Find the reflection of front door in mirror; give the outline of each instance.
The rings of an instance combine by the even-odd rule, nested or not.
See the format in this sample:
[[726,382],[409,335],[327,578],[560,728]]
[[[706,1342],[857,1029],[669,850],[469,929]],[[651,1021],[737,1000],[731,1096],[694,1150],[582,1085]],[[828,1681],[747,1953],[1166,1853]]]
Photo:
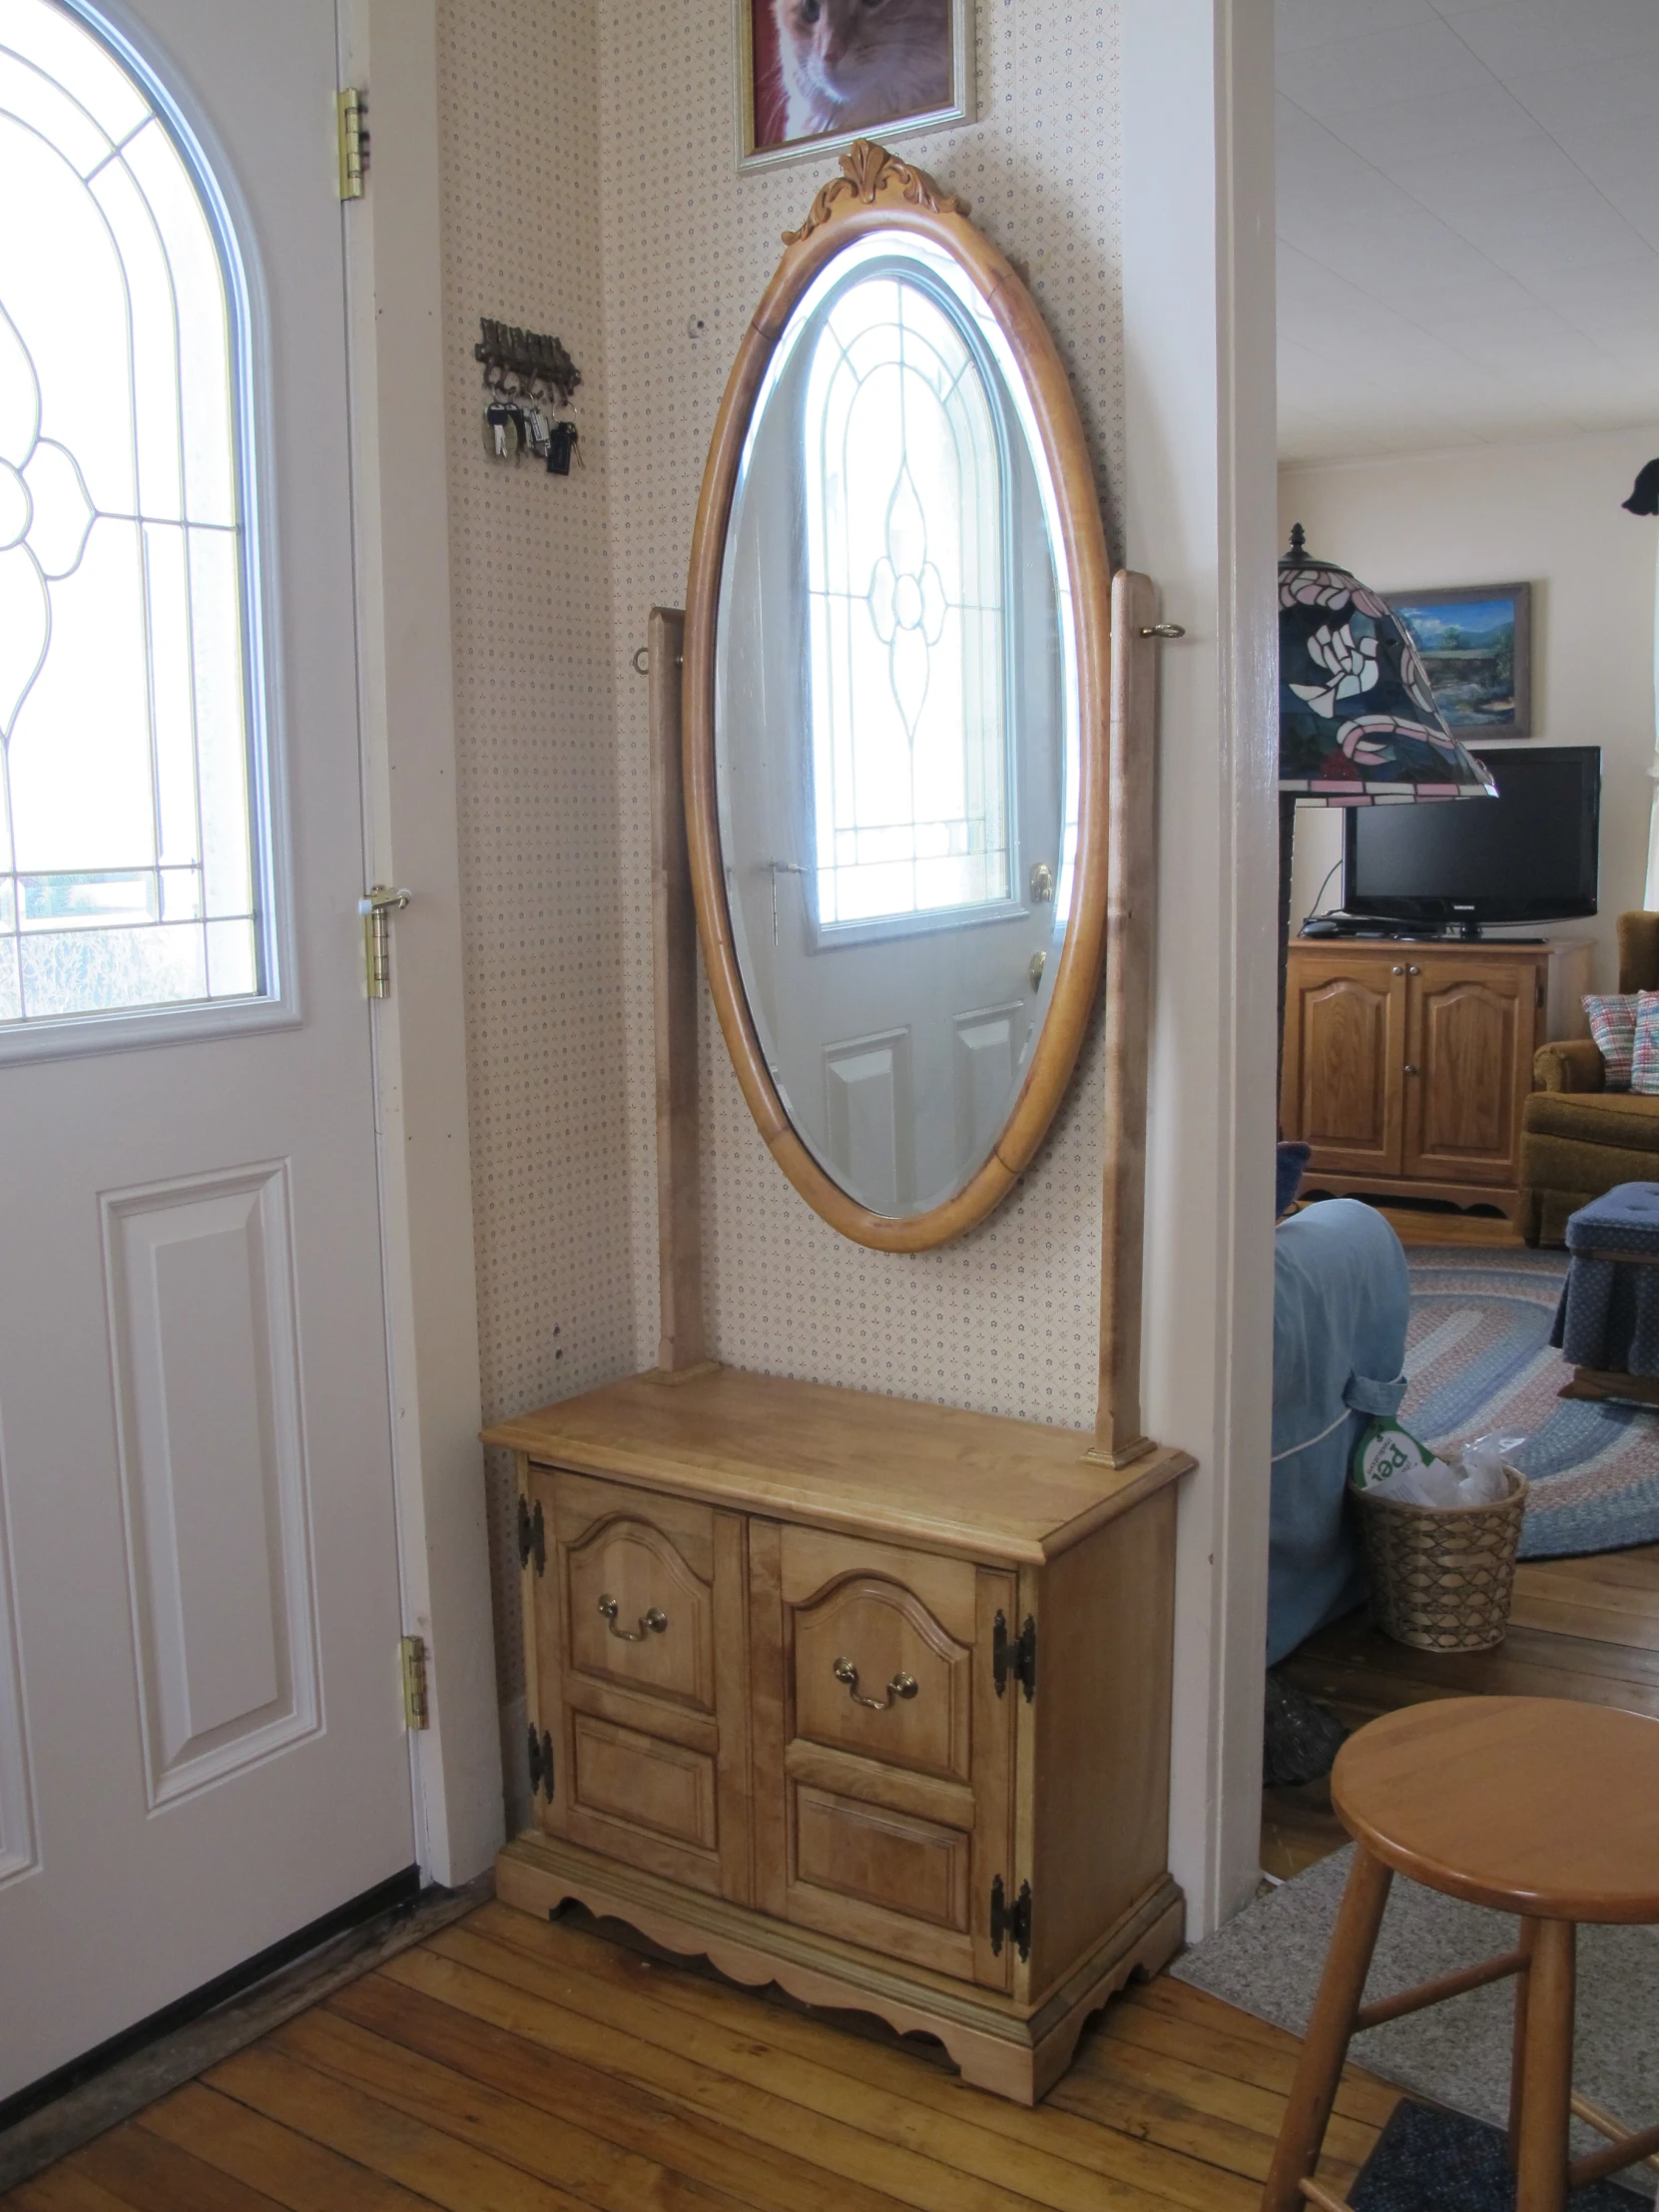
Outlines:
[[1107,558],[1088,457],[1065,376],[1031,299],[1009,265],[924,175],[861,142],[794,239],[739,357],[713,444],[693,560],[685,651],[688,815],[699,915],[712,986],[747,1096],[781,1166],[833,1225],[871,1245],[917,1250],[957,1234],[999,1202],[1040,1142],[1074,1062],[1099,974],[1104,907]]

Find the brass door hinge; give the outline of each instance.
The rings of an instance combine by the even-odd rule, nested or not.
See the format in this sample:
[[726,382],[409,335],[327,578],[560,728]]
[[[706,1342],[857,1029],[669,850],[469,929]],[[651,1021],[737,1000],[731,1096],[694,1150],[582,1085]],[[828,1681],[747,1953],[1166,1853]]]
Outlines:
[[999,1955],[1005,1938],[1012,1939],[1022,1962],[1028,1959],[1031,1939],[1032,1918],[1032,1894],[1029,1882],[1022,1882],[1017,1899],[1011,1906],[1007,1903],[1003,1880],[999,1875],[992,1882],[990,1908],[990,1938],[993,1955]]
[[338,197],[343,202],[361,199],[364,193],[364,181],[368,166],[369,136],[364,119],[366,115],[366,93],[356,88],[346,88],[336,94]]
[[363,917],[365,967],[367,995],[372,1000],[383,1000],[391,995],[391,960],[390,915],[409,906],[411,892],[375,883],[358,901],[358,912]]
[[424,1731],[429,1725],[427,1655],[424,1639],[416,1634],[400,1639],[399,1649],[405,1726],[408,1731]]
[[1033,1699],[1036,1683],[1036,1657],[1037,1633],[1034,1618],[1028,1614],[1017,1638],[1010,1639],[1004,1614],[999,1611],[994,1619],[992,1647],[993,1672],[996,1695],[1004,1696],[1010,1674],[1021,1684],[1027,1703]]

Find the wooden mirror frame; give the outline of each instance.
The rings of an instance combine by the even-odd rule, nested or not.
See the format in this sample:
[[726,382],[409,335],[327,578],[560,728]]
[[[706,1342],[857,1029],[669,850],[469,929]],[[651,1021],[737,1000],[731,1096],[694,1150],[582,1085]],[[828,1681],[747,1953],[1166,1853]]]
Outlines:
[[[1006,257],[968,219],[968,206],[877,145],[859,139],[840,159],[841,175],[822,187],[801,230],[784,234],[786,251],[740,345],[713,433],[694,529],[686,617],[682,699],[687,830],[698,926],[709,981],[740,1086],[771,1153],[798,1192],[832,1228],[865,1247],[894,1252],[936,1250],[985,1218],[1007,1195],[1042,1143],[1072,1075],[1092,1010],[1105,952],[1108,894],[1111,570],[1090,455],[1065,369],[1035,301]],[[875,229],[910,232],[943,249],[968,276],[1000,328],[1021,370],[1053,483],[1076,619],[1080,771],[1074,895],[1050,1001],[1022,1087],[988,1158],[959,1192],[921,1214],[882,1216],[861,1206],[822,1168],[793,1127],[771,1078],[737,959],[721,852],[716,774],[715,674],[718,610],[730,515],[754,406],[777,343],[812,281],[844,245]]]

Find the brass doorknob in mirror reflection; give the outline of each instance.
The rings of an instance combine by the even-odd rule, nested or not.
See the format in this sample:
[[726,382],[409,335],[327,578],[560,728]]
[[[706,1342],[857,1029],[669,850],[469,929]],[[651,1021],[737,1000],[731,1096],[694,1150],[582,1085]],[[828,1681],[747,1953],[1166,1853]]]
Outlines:
[[902,1671],[894,1674],[886,1686],[885,1696],[878,1698],[867,1697],[858,1691],[858,1669],[849,1658],[842,1656],[833,1660],[832,1671],[835,1679],[845,1685],[852,1703],[876,1711],[885,1711],[897,1700],[909,1700],[917,1697],[919,1685],[914,1677]]
[[644,1642],[651,1633],[660,1634],[666,1631],[669,1624],[667,1615],[660,1608],[652,1607],[640,1618],[637,1629],[628,1629],[618,1626],[619,1604],[610,1594],[602,1594],[598,1601],[598,1612],[607,1620],[610,1634],[618,1639],[634,1643]]

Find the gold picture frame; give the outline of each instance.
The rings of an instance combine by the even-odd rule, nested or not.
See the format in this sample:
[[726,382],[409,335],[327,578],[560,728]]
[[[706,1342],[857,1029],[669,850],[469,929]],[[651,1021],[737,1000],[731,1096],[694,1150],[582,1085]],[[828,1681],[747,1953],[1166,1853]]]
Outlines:
[[762,170],[835,153],[874,132],[883,140],[958,127],[977,120],[975,69],[974,0],[949,0],[949,100],[916,112],[886,117],[863,117],[841,130],[793,139],[768,138],[758,117],[756,16],[761,9],[770,13],[773,0],[734,0],[736,57],[735,120],[738,170]]

